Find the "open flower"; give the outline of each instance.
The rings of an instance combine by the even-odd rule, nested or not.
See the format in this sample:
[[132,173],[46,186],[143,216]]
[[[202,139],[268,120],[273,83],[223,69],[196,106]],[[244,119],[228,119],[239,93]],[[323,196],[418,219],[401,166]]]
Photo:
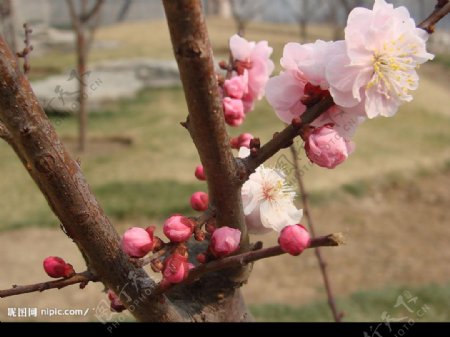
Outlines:
[[[268,168],[261,165],[256,170],[243,185],[242,190],[242,198],[246,219],[246,223],[249,233],[260,234],[270,231],[270,230],[281,231],[285,226],[298,223],[302,217],[303,211],[296,208],[294,202],[296,194],[292,188],[286,183],[284,173],[280,170]],[[238,156],[242,157],[249,153],[249,149],[242,147]]]
[[401,104],[413,100],[410,91],[418,88],[418,76],[415,70],[419,65],[434,57],[426,51],[426,42],[429,36],[424,30],[417,28],[407,9],[403,6],[396,8],[382,0],[375,0],[373,10],[359,7],[353,9],[349,15],[345,32],[345,39],[346,47],[345,51],[337,55],[327,64],[326,77],[330,85],[330,91],[336,104],[345,107],[353,107],[363,102],[368,117],[373,118],[379,115],[389,117],[394,115]]
[[[327,42],[319,40],[314,43],[303,44],[295,43],[289,43],[285,45],[280,62],[284,70],[281,74],[270,79],[266,88],[266,98],[275,110],[278,117],[285,123],[291,123],[292,119],[301,116],[305,111],[307,107],[316,104],[328,94],[329,85],[326,75],[327,64],[331,59],[330,55],[338,55],[345,54],[345,41]],[[339,134],[349,141],[356,130],[357,126],[363,122],[365,114],[363,103],[350,107],[345,107],[334,105],[313,122],[312,126],[318,127],[332,123]]]
[[243,98],[245,110],[245,112],[249,112],[251,109],[255,100],[260,100],[264,95],[265,91],[265,87],[274,68],[274,64],[270,59],[273,49],[269,47],[267,41],[250,42],[236,34],[230,38],[230,48],[233,58],[237,65],[239,75],[248,76],[248,87]]

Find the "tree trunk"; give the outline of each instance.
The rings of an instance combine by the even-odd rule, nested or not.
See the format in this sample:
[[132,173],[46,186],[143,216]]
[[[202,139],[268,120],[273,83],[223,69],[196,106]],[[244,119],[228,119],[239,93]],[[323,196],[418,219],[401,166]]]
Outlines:
[[182,310],[178,310],[165,296],[152,296],[155,284],[142,269],[134,267],[120,247],[120,237],[92,193],[76,161],[72,159],[59,138],[32,90],[29,82],[20,70],[16,59],[2,38],[0,37],[0,109],[0,118],[11,135],[13,147],[27,170],[42,192],[52,210],[60,220],[68,235],[76,244],[85,258],[88,268],[108,287],[118,292],[123,303],[137,319],[145,321],[185,321],[190,320]]
[[[163,0],[175,55],[177,61],[189,111],[189,115],[186,126],[198,151],[205,170],[209,190],[210,206],[215,209],[217,225],[238,228],[241,232],[241,251],[249,250],[249,239],[244,221],[238,168],[229,144],[229,136],[226,129],[213,60],[213,56],[200,1],[196,0]],[[208,321],[242,321],[251,319],[238,288],[247,280],[251,266],[234,270],[226,270],[206,276],[196,283],[183,287],[182,296],[177,296],[178,292],[167,295],[176,302],[183,301],[190,315]],[[197,256],[194,252],[189,256]]]

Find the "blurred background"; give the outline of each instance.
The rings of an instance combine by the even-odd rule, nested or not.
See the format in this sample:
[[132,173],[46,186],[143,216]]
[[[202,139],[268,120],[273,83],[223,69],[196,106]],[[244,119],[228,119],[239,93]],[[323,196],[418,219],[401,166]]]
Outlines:
[[[79,161],[95,194],[120,233],[132,226],[161,225],[166,217],[176,212],[193,215],[188,202],[192,192],[207,189],[193,174],[199,158],[187,132],[178,124],[188,115],[161,3],[156,0],[107,0],[99,10],[92,11],[96,1],[74,0],[72,16],[66,1],[48,0],[0,0],[1,29],[12,49],[19,51],[24,48],[24,21],[32,28],[31,41],[34,49],[29,57],[31,68],[29,75],[33,87],[64,143]],[[386,320],[445,321],[450,320],[450,216],[448,209],[450,202],[450,17],[439,24],[428,46],[437,58],[419,69],[420,87],[414,94],[414,102],[404,105],[394,118],[380,118],[366,122],[358,129],[355,139],[358,148],[345,163],[333,170],[314,167],[302,156],[299,161],[312,204],[312,214],[319,234],[342,231],[347,237],[347,246],[323,249],[338,307],[345,313],[344,321]],[[74,245],[59,228],[59,224],[43,197],[9,146],[3,141],[0,145],[0,289],[47,280],[42,265],[43,258],[53,255],[62,257],[80,271],[85,269],[82,257]],[[204,6],[216,60],[228,59],[228,38],[238,31],[250,40],[268,40],[274,51],[272,57],[278,74],[283,47],[288,41],[309,42],[342,38],[347,15],[355,5],[372,7],[372,1],[298,0],[205,0]],[[298,258],[283,256],[258,262],[243,292],[258,321],[332,321],[315,253],[311,249]],[[94,310],[105,298],[101,284],[90,284],[83,290],[73,287],[0,299],[0,321],[98,321]],[[264,99],[241,127],[228,130],[233,136],[248,131],[265,142],[284,126]],[[391,3],[407,6],[417,23],[431,13],[436,1],[404,0]],[[82,309],[87,315],[45,316],[39,312],[44,308]],[[87,123],[82,126],[86,137],[81,143],[79,133],[80,89],[84,92]],[[15,317],[9,308],[38,308],[38,316]],[[270,161],[271,166],[283,161],[293,165],[289,151],[285,150]],[[276,243],[276,235],[252,237],[269,245]],[[82,69],[76,55],[84,57]],[[77,36],[86,40],[81,46]]]

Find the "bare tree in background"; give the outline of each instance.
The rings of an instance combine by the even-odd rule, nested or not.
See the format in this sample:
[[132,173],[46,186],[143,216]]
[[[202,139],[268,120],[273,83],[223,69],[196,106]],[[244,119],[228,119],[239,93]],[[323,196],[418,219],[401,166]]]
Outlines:
[[117,22],[121,22],[124,21],[130,9],[132,4],[132,0],[124,0],[121,8],[117,17]]
[[232,16],[236,23],[237,27],[237,31],[240,36],[244,36],[246,28],[250,21],[254,19],[257,15],[261,13],[266,4],[261,0],[228,0],[230,1]]
[[86,83],[84,78],[87,74],[87,64],[89,51],[93,41],[94,35],[99,23],[100,11],[105,0],[97,0],[92,8],[88,8],[88,0],[79,0],[79,14],[73,0],[66,0],[68,5],[73,29],[76,35],[77,70],[77,77],[79,84],[79,92],[78,96],[79,108],[78,114],[79,120],[79,128],[78,147],[79,151],[84,151],[86,144],[87,123],[88,119],[87,113],[87,102]]
[[346,20],[351,10],[355,7],[360,6],[364,6],[365,0],[337,0],[335,1],[328,1],[328,10],[327,21],[331,23],[333,27],[333,39],[338,40],[343,38],[343,34],[345,23],[342,19]]
[[308,36],[308,32],[307,27],[309,22],[313,19],[314,15],[323,4],[323,1],[319,0],[300,0],[302,1],[294,0],[286,0],[285,2],[286,8],[289,8],[289,11],[299,26],[300,36],[301,40],[303,41],[307,40]]
[[16,35],[15,31],[15,27],[14,6],[12,0],[0,0],[0,17],[2,24],[2,30],[4,35],[7,42],[10,46],[12,50],[17,51]]
[[231,16],[231,5],[229,0],[205,0],[204,2],[205,14],[209,16],[209,15],[223,17],[223,18],[227,18]]

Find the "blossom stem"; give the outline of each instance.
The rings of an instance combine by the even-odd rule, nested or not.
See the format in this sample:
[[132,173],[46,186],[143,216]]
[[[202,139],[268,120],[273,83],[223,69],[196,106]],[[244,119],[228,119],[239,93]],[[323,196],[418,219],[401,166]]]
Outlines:
[[448,0],[438,0],[437,3],[435,10],[424,20],[416,27],[426,30],[430,35],[434,32],[436,23],[438,22],[444,17],[450,13],[450,1]]
[[[298,163],[298,155],[297,151],[293,145],[290,148],[293,160],[295,177],[296,178],[302,200],[304,214],[307,221],[307,224],[312,238],[316,237],[315,229],[313,221],[311,212],[309,206],[309,200],[305,185],[304,184]],[[343,312],[339,312],[337,308],[335,298],[333,293],[329,276],[327,270],[327,264],[322,254],[319,246],[314,248],[314,249],[319,265],[327,295],[328,303],[333,316],[335,322],[341,322],[343,316]]]

